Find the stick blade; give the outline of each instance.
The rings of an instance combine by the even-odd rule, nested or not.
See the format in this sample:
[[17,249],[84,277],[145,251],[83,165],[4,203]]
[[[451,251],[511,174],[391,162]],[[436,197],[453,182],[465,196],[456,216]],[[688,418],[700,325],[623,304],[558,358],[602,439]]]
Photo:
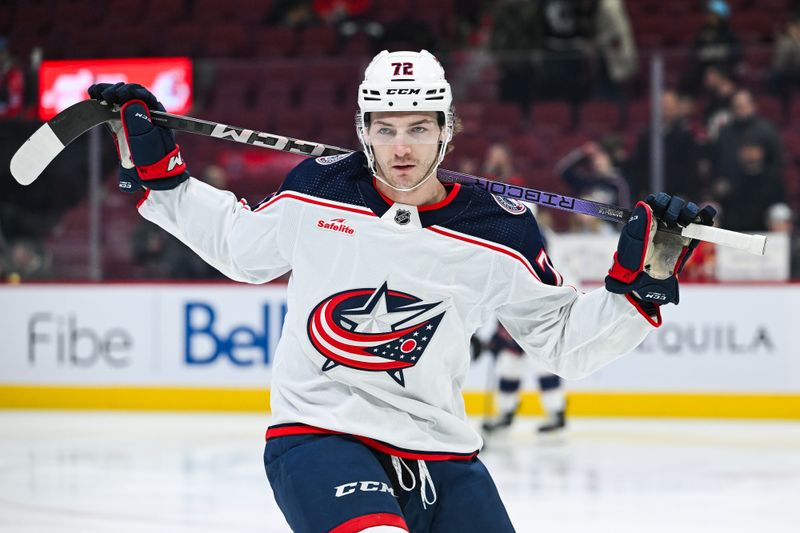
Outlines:
[[16,181],[22,185],[28,185],[35,181],[38,177],[50,163],[65,147],[52,130],[49,124],[44,124],[21,146],[13,156],[10,163],[10,170]]
[[86,131],[106,121],[119,118],[118,112],[111,107],[95,100],[84,100],[65,109],[42,126],[32,135],[12,157],[10,168],[13,176],[21,185],[28,185],[37,179],[40,174],[63,149]]

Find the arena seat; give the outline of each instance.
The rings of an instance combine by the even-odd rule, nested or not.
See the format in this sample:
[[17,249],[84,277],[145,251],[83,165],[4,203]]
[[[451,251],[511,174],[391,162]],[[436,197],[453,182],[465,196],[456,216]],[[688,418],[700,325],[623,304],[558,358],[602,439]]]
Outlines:
[[620,126],[620,115],[619,104],[615,102],[601,101],[590,101],[583,105],[581,111],[581,127],[587,129],[618,129]]
[[571,121],[571,110],[568,103],[561,101],[555,101],[553,102],[545,102],[535,103],[533,107],[533,117],[531,123],[532,128],[536,132],[544,135],[553,134],[560,134],[570,130],[572,126]]
[[335,29],[327,26],[312,26],[302,31],[299,38],[300,43],[298,51],[300,55],[309,56],[326,56],[334,54],[337,44],[337,35]]
[[206,57],[213,58],[240,57],[248,54],[252,48],[248,46],[248,35],[238,23],[227,23],[225,24],[215,24],[210,26],[208,32],[201,41],[202,43],[201,53]]

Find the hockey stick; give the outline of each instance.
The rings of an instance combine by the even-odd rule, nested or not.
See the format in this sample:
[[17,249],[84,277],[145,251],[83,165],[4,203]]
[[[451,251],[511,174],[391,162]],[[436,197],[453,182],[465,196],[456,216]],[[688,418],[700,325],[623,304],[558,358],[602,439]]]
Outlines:
[[[20,184],[27,185],[33,182],[56,156],[68,145],[84,132],[107,121],[119,118],[119,110],[95,100],[85,100],[67,108],[38,129],[12,157],[10,168],[12,174]],[[157,124],[175,130],[223,139],[249,145],[315,157],[351,153],[352,150],[287,137],[164,112],[151,111],[152,119]],[[610,222],[626,223],[631,214],[630,210],[596,202],[494,181],[484,178],[440,168],[436,174],[441,181],[473,184],[496,195],[571,212],[596,217]],[[765,255],[766,236],[745,234],[699,224],[690,224],[683,229],[659,228],[665,231],[691,238],[731,247],[759,255]]]

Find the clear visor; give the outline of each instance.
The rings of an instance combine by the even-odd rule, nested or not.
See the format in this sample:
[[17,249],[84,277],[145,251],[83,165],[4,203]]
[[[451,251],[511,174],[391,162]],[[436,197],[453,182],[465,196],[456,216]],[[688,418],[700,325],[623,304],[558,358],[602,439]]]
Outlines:
[[434,120],[430,120],[422,123],[400,127],[392,125],[382,124],[379,122],[371,124],[367,130],[365,136],[365,142],[370,145],[377,146],[396,145],[436,145],[441,141],[442,131]]

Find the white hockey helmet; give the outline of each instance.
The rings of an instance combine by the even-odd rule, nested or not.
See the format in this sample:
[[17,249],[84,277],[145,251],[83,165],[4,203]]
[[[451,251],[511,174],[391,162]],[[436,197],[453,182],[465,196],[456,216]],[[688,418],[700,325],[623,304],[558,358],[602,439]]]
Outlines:
[[445,156],[448,143],[452,140],[454,125],[451,88],[445,78],[444,69],[435,57],[426,50],[389,52],[384,50],[375,56],[365,71],[364,79],[358,90],[358,101],[359,111],[356,118],[357,134],[366,154],[370,168],[374,175],[384,181],[376,172],[373,149],[367,140],[368,113],[375,112],[410,111],[434,112],[441,113],[439,123],[442,129],[442,135],[439,140],[439,151],[437,160],[426,177],[416,186],[408,190],[412,190],[427,180]]

